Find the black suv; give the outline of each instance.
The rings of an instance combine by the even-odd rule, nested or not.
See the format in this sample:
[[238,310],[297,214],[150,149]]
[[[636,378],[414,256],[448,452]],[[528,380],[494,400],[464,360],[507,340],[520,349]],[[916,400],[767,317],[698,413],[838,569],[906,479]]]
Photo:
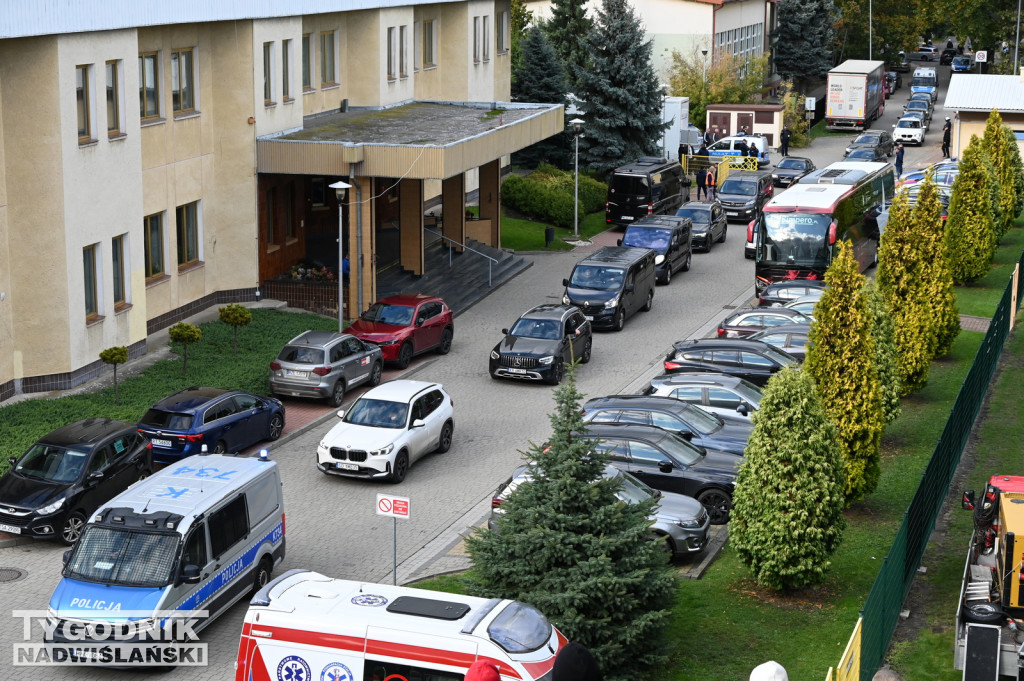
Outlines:
[[543,381],[553,384],[561,383],[566,364],[578,360],[583,363],[589,362],[592,354],[592,333],[591,324],[577,307],[564,304],[544,304],[531,309],[520,317],[510,329],[502,329],[505,338],[491,350],[489,362],[489,371],[492,378],[511,378],[524,380]]
[[698,448],[681,437],[663,429],[644,425],[625,425],[589,424],[583,436],[597,441],[595,448],[610,453],[612,465],[636,477],[652,488],[694,497],[704,505],[711,517],[711,524],[724,524],[728,522],[736,478],[743,459],[732,454]]
[[798,359],[766,343],[742,339],[696,339],[676,342],[664,361],[665,373],[688,372],[717,372],[744,379],[763,387],[774,374],[784,368],[799,366]]
[[643,157],[633,162],[613,170],[608,177],[608,189],[606,205],[606,224],[624,226],[648,215],[672,215],[690,196],[690,180],[685,176],[680,162],[658,157]]
[[709,253],[714,243],[726,242],[728,224],[725,212],[720,203],[716,200],[708,201],[693,201],[689,202],[676,211],[675,215],[690,218],[692,222],[692,247]]
[[57,538],[69,546],[77,540],[88,517],[99,507],[153,471],[152,448],[148,440],[139,433],[135,425],[106,418],[91,418],[67,425],[48,434],[34,444],[18,459],[10,458],[11,467],[0,479],[0,531],[38,538]]
[[764,205],[772,196],[774,187],[771,170],[748,171],[732,170],[718,188],[717,198],[725,210],[728,219],[738,219],[744,221],[750,221],[758,218]]

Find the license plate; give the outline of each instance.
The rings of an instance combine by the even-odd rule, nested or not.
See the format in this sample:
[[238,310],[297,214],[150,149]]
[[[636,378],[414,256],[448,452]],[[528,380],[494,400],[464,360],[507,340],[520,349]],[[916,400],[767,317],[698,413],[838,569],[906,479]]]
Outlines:
[[738,217],[739,213],[736,211],[726,211],[727,216],[732,217]]
[[631,216],[622,216],[622,220],[625,221],[633,221],[635,217]]
[[0,524],[0,532],[4,532],[12,534],[21,534],[21,528],[17,527]]
[[305,371],[285,370],[285,375],[298,378],[307,378],[309,372]]
[[359,470],[359,466],[355,464],[339,462],[335,464],[337,469],[352,471],[356,471]]
[[155,438],[150,441],[154,446],[167,447],[172,447],[172,441],[163,439],[157,439]]
[[585,320],[593,322],[594,318],[593,316],[585,316]]
[[510,368],[509,367],[508,372],[514,374],[526,374],[527,372],[526,370],[519,368]]

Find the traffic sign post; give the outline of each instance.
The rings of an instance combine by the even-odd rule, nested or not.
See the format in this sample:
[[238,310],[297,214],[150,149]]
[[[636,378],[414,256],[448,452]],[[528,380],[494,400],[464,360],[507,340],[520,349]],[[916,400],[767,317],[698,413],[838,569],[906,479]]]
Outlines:
[[410,519],[410,499],[406,498],[383,494],[377,494],[376,513],[379,515],[392,517],[393,521],[393,585],[397,585],[397,519],[401,518],[406,519]]

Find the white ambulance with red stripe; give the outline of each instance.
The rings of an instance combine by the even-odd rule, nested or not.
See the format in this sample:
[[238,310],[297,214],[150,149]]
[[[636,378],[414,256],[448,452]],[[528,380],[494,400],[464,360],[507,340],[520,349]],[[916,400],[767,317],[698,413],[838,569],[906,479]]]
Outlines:
[[291,570],[265,586],[252,600],[244,621],[236,667],[236,681],[462,681],[471,663],[481,659],[495,663],[504,681],[550,681],[556,655],[567,640],[537,609],[517,601],[479,598],[403,587],[335,579],[307,570]]

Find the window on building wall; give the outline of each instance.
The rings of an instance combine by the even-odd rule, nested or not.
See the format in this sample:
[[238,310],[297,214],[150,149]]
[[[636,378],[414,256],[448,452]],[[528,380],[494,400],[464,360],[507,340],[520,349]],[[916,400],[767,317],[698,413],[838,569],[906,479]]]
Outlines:
[[265,200],[266,229],[265,232],[266,241],[268,248],[276,245],[276,227],[275,220],[276,198],[276,191],[273,187],[266,191]]
[[165,272],[163,250],[163,235],[162,212],[144,217],[144,237],[145,273],[147,280],[162,276]]
[[484,62],[489,61],[490,55],[490,33],[489,28],[490,20],[490,16],[484,15],[482,18],[482,30],[480,35],[482,44],[482,56]]
[[294,188],[292,184],[288,184],[285,189],[284,194],[284,222],[285,240],[287,244],[295,239],[294,218]]
[[411,47],[413,59],[413,71],[416,72],[420,71],[422,50],[421,46],[422,38],[422,22],[417,21],[413,23],[412,30],[412,45]]
[[422,44],[423,54],[422,62],[424,67],[431,67],[435,66],[435,53],[434,49],[435,41],[435,20],[425,20],[423,23]]
[[282,80],[282,96],[284,101],[292,100],[290,82],[290,72],[291,50],[292,40],[282,40],[282,68],[281,72]]
[[407,49],[407,41],[408,25],[403,25],[399,27],[398,55],[399,67],[399,75],[402,79],[408,76]]
[[140,54],[139,61],[140,95],[140,118],[149,119],[159,117],[160,113],[159,104],[159,80],[158,53]]
[[387,55],[386,59],[387,67],[386,73],[388,81],[396,79],[395,62],[395,54],[396,44],[395,27],[387,27],[387,34],[386,45]]
[[98,287],[97,254],[97,245],[95,244],[83,248],[84,289],[85,299],[85,309],[87,321],[97,318],[100,314],[99,307]]
[[480,63],[480,16],[473,17],[473,59],[474,63]]
[[113,291],[113,297],[115,309],[128,303],[125,257],[126,250],[125,245],[127,239],[127,235],[121,235],[113,238],[111,242],[111,252]]
[[105,65],[106,85],[105,98],[106,104],[107,124],[108,136],[115,137],[121,135],[120,108],[120,92],[119,77],[120,61],[107,61]]
[[321,50],[321,85],[337,85],[335,69],[335,32],[325,32],[321,34],[320,46]]
[[273,42],[263,42],[263,89],[265,105],[273,104]]
[[84,143],[92,140],[90,102],[90,67],[86,65],[78,65],[76,69],[76,98],[77,120],[77,131],[79,142]]
[[302,38],[302,86],[304,91],[312,90],[312,60],[310,34],[304,34]]
[[177,207],[176,212],[177,244],[177,260],[179,268],[194,264],[199,261],[199,220],[198,201]]
[[174,112],[180,114],[195,112],[195,99],[194,54],[192,49],[182,49],[171,53],[172,106]]
[[508,53],[508,32],[509,28],[508,21],[508,12],[501,11],[497,13],[495,31],[496,54],[500,55]]

